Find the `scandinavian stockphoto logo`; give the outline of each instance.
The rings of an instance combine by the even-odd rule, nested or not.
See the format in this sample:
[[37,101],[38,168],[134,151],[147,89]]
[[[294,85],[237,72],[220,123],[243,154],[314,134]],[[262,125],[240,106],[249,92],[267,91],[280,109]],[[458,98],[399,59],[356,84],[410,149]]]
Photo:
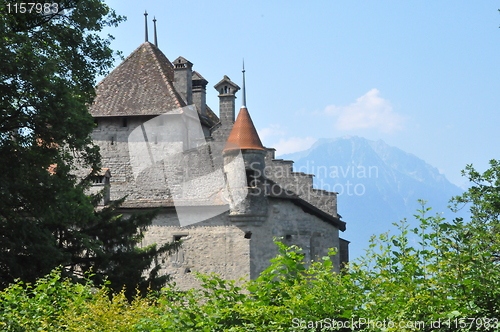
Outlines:
[[[244,200],[248,193],[246,182],[243,157],[240,152],[234,155],[233,159],[224,166],[222,162],[214,163],[212,151],[222,151],[225,143],[207,142],[205,138],[198,114],[194,106],[190,105],[155,117],[143,123],[132,131],[128,138],[128,146],[131,166],[136,186],[149,197],[160,200],[172,200],[175,207],[180,225],[186,226],[206,220],[229,210],[228,204],[237,204]],[[243,176],[225,176],[224,169],[230,169]]]
[[361,196],[365,195],[367,191],[366,184],[379,178],[379,170],[378,166],[372,165],[368,166],[351,164],[343,165],[317,165],[312,161],[309,160],[297,168],[297,172],[301,172],[315,175],[315,187],[327,191],[336,192],[340,195],[355,196]]

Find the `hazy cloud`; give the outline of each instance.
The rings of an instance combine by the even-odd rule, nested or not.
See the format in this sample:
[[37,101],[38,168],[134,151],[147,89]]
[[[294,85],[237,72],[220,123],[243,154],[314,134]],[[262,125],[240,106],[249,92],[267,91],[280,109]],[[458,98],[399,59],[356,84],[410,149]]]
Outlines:
[[273,124],[268,127],[258,130],[258,134],[262,141],[265,146],[275,148],[276,150],[276,154],[279,155],[302,151],[307,149],[313,145],[316,141],[316,139],[309,137],[287,137],[287,131],[281,125],[277,124]]
[[270,138],[279,136],[278,137],[286,135],[286,131],[284,129],[283,130],[279,124],[271,124],[269,127],[258,130],[258,134],[260,138],[262,141],[266,141]]
[[273,146],[276,150],[276,154],[279,155],[285,154],[302,151],[309,149],[317,140],[311,137],[307,137],[303,138],[299,137],[289,137],[291,138],[284,139],[284,138],[280,139],[278,143]]
[[335,128],[339,130],[364,129],[374,128],[384,132],[391,132],[403,129],[404,117],[394,111],[391,102],[379,96],[380,91],[377,89],[372,89],[364,95],[360,97],[353,103],[347,106],[342,106],[330,105],[325,108],[324,113],[330,116],[336,117]]

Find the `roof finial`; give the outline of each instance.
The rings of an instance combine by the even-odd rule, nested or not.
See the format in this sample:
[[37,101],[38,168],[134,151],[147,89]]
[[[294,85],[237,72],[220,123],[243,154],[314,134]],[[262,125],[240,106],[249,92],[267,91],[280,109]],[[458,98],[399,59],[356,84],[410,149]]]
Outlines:
[[246,108],[246,97],[245,80],[245,73],[244,62],[244,58],[243,60],[243,67],[242,71],[243,75],[242,95],[242,107]]
[[148,14],[146,10],[144,14],[145,16],[145,42],[148,42],[148,33],[147,22],[147,18]]
[[154,17],[153,21],[154,25],[154,44],[157,48],[158,46],[157,41],[157,37],[156,22],[157,21],[155,17]]

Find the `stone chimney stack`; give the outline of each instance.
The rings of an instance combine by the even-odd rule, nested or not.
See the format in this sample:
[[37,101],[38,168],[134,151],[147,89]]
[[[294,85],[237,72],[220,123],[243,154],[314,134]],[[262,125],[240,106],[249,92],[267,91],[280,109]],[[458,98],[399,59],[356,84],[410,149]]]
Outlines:
[[235,93],[240,90],[238,85],[231,81],[229,77],[225,75],[223,79],[213,87],[219,92],[219,115],[220,121],[223,126],[227,124],[232,125],[235,121],[235,100],[236,98]]
[[227,75],[222,80],[213,87],[219,92],[219,123],[215,127],[211,134],[211,135],[215,141],[225,144],[233,127],[235,120],[235,100],[236,98],[235,93],[240,89],[238,85],[231,81]]
[[203,78],[198,72],[194,71],[193,70],[192,79],[193,104],[194,103],[202,116],[207,116],[206,105],[206,88],[208,81]]
[[180,56],[180,57],[173,61],[174,69],[174,86],[183,99],[186,103],[187,106],[193,104],[192,78],[192,63]]

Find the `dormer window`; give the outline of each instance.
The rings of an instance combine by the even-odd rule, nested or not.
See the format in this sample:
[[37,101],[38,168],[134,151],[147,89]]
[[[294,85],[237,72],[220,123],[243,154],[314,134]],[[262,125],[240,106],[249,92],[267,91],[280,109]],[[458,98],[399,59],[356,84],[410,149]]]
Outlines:
[[103,185],[108,185],[110,181],[109,180],[109,175],[108,177],[106,173],[103,174],[97,175],[93,177],[92,182],[94,185],[105,184]]

